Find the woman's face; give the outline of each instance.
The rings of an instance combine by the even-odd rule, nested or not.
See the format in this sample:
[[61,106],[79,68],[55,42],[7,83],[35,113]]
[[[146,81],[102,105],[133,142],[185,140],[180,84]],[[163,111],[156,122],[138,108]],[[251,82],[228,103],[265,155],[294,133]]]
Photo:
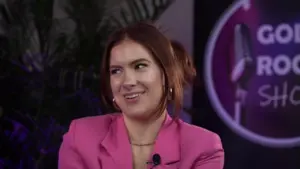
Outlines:
[[110,55],[110,82],[113,96],[118,106],[121,110],[126,116],[136,118],[140,118],[144,119],[149,117],[157,107],[161,99],[163,93],[163,89],[164,79],[163,74],[160,68],[149,51],[144,47],[138,43],[131,40],[124,40],[124,41],[112,48]]

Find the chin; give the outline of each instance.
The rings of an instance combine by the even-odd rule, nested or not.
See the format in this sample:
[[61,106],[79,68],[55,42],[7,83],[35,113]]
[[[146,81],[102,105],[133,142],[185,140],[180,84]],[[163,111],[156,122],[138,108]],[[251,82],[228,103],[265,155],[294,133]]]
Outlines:
[[127,109],[126,112],[123,113],[128,117],[138,119],[144,119],[148,117],[148,115],[144,112],[148,112],[145,110],[140,110],[134,109],[136,110],[132,109]]

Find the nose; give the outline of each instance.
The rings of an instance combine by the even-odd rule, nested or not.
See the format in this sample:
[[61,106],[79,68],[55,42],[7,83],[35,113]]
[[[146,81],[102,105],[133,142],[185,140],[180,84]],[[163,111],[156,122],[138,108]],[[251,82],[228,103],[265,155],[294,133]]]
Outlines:
[[129,90],[133,87],[136,86],[137,82],[136,76],[135,76],[133,72],[130,72],[128,71],[124,73],[124,77],[123,86],[125,89]]

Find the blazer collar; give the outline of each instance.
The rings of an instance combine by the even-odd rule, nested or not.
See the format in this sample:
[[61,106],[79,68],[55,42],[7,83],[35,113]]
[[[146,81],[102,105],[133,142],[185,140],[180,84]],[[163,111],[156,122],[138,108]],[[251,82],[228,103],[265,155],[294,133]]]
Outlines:
[[[133,168],[132,163],[133,159],[132,158],[132,152],[130,143],[123,117],[124,116],[120,115],[114,120],[112,122],[105,137],[101,143],[101,146],[105,148],[106,150],[117,164],[126,168],[128,168],[123,166],[128,166],[129,168]],[[167,114],[164,122],[158,134],[154,148],[151,156],[149,160],[150,162],[152,159],[152,155],[156,154],[156,153],[160,155],[161,159],[161,164],[164,165],[169,166],[176,163],[180,161],[180,145],[179,128],[180,126],[178,121],[173,121],[173,119]]]
[[155,146],[154,147],[153,154],[157,153],[161,156],[161,160],[163,165],[169,165],[178,162],[180,159],[180,139],[179,134],[180,136],[178,121],[173,121],[173,120],[167,113],[165,121],[160,130],[157,137]]

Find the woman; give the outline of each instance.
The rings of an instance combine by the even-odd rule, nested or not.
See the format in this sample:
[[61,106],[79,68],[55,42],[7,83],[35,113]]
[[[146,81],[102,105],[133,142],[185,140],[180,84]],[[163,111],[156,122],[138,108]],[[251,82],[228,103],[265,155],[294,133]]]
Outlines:
[[[176,168],[185,169],[221,169],[223,166],[224,154],[219,137],[215,134],[202,128],[187,124],[178,119],[178,113],[181,108],[181,101],[183,93],[182,87],[184,80],[180,65],[174,54],[170,42],[157,28],[150,24],[146,23],[139,23],[122,29],[113,34],[109,40],[103,59],[101,73],[104,80],[101,87],[103,100],[105,104],[121,112],[119,113],[84,118],[72,121],[69,131],[64,135],[64,139],[59,152],[59,169],[144,169],[148,168],[163,169],[172,169]],[[169,103],[174,104],[176,112],[171,118],[166,111],[166,105]]]

